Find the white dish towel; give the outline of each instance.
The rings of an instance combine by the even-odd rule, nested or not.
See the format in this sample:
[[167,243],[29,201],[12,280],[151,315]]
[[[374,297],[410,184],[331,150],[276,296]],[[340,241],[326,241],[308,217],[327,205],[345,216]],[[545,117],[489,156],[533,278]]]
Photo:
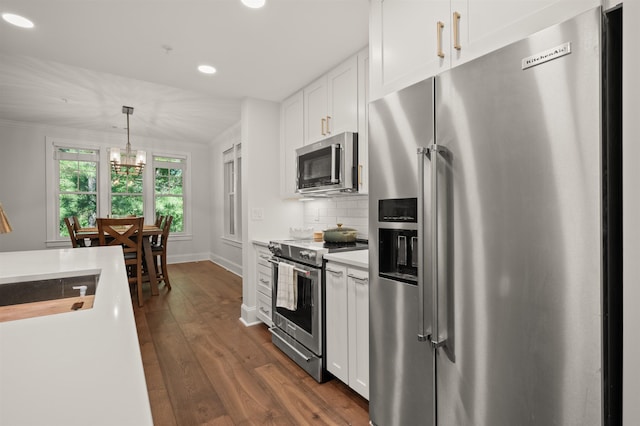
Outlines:
[[278,267],[277,296],[276,307],[282,307],[294,311],[297,309],[297,283],[295,277],[295,271],[293,265],[281,262],[279,262]]

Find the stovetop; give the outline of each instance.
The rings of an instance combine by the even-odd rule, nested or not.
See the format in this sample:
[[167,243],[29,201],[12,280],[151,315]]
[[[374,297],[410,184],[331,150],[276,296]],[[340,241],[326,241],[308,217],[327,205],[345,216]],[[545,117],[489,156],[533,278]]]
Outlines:
[[274,255],[280,257],[303,263],[310,264],[317,266],[322,266],[322,258],[324,254],[356,250],[368,249],[368,242],[365,240],[359,240],[349,243],[330,243],[321,241],[307,240],[298,240],[293,239],[289,240],[280,240],[270,241],[269,248]]

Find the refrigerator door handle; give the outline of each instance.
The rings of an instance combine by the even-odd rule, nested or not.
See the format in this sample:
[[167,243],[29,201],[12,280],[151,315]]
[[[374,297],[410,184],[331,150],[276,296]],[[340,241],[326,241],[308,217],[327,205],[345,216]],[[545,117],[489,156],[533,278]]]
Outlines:
[[439,153],[445,149],[435,143],[429,147],[431,166],[431,233],[432,255],[431,269],[432,275],[432,332],[430,336],[430,341],[434,349],[443,346],[446,340],[440,338],[439,327],[439,256],[438,249],[439,245],[438,232],[439,223],[438,220],[439,204],[438,189],[438,161]]
[[418,307],[418,333],[417,335],[418,341],[424,342],[432,340],[425,327],[424,290],[425,272],[423,253],[427,253],[423,248],[425,239],[424,236],[424,193],[425,189],[424,180],[424,167],[425,157],[429,158],[429,148],[420,146],[417,150],[418,162],[418,197],[417,201],[418,207],[417,213],[418,217],[418,234],[420,237],[418,240],[419,246],[418,251],[420,254],[417,267]]

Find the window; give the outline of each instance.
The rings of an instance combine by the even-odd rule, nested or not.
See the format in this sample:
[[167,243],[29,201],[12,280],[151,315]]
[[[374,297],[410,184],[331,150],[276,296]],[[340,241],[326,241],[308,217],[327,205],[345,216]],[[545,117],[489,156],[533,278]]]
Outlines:
[[241,144],[233,144],[235,145],[223,153],[224,181],[224,237],[240,241],[242,237],[241,226],[241,199]]
[[154,156],[154,197],[155,215],[169,216],[173,216],[171,227],[171,232],[184,232],[185,203],[184,200],[185,176],[186,162],[184,158],[180,158],[159,156]]
[[191,232],[190,189],[190,154],[185,152],[156,152],[151,154],[142,176],[126,175],[118,175],[113,172],[109,160],[109,145],[105,143],[92,143],[85,141],[67,140],[55,137],[46,137],[46,196],[47,222],[46,247],[68,246],[69,242],[68,232],[64,221],[64,217],[77,216],[81,226],[95,226],[97,217],[138,215],[145,216],[145,223],[153,223],[156,214],[173,215],[172,231],[176,240],[188,240],[192,238]]
[[111,210],[110,214],[114,217],[122,217],[131,215],[140,216],[144,216],[143,175],[138,176],[134,174],[118,174],[111,168]]
[[58,226],[57,237],[68,236],[68,231],[64,222],[64,218],[74,216],[78,218],[81,226],[95,226],[98,208],[98,188],[99,150],[57,146],[54,155],[57,192],[56,197],[56,222]]

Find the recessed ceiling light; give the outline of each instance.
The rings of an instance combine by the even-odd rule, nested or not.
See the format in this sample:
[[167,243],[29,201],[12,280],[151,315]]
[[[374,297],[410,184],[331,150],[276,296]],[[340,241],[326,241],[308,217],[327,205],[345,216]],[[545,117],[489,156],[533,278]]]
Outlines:
[[260,8],[264,6],[265,4],[265,0],[242,0],[242,3],[246,6],[250,8]]
[[200,65],[199,67],[198,65],[198,70],[203,73],[208,74],[212,74],[216,73],[216,69],[213,67],[209,65]]
[[10,13],[3,13],[2,18],[7,22],[19,27],[24,28],[33,28],[34,26],[32,21],[22,16]]

